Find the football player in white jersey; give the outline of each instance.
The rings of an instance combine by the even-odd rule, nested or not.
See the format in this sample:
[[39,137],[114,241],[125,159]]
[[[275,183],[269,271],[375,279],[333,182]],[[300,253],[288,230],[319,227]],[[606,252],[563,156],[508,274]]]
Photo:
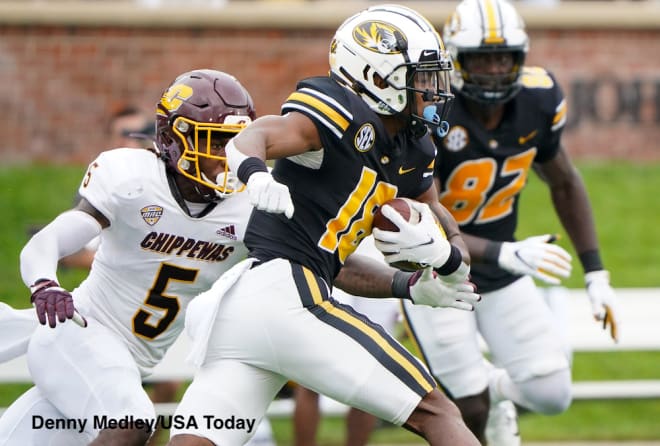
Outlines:
[[[165,90],[157,106],[156,139],[153,150],[117,149],[103,152],[90,164],[78,191],[82,198],[75,208],[59,215],[28,242],[21,253],[21,275],[30,289],[41,325],[31,337],[26,355],[35,385],[5,412],[0,420],[0,445],[54,445],[101,444],[144,445],[154,427],[155,409],[142,387],[142,380],[158,363],[183,329],[183,313],[192,298],[209,287],[221,275],[247,255],[242,239],[251,207],[225,163],[224,144],[256,117],[250,93],[232,76],[215,70],[196,70],[182,74]],[[88,277],[72,292],[58,286],[56,270],[59,259],[77,251],[100,233],[101,241]],[[83,327],[67,321],[78,313],[84,316]],[[119,420],[129,420],[126,425],[113,425]],[[49,422],[57,429],[46,429]]]

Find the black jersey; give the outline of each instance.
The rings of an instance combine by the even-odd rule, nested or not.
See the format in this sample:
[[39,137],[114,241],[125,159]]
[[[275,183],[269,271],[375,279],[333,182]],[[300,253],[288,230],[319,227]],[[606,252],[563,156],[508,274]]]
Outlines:
[[254,210],[250,219],[245,239],[251,255],[261,260],[284,258],[303,265],[322,277],[330,285],[347,256],[354,251],[361,240],[371,233],[373,215],[377,207],[396,196],[416,198],[433,185],[433,172],[436,149],[429,135],[416,139],[404,132],[392,138],[388,134],[379,116],[370,109],[362,99],[329,77],[316,77],[303,80],[282,106],[282,114],[296,112],[304,114],[314,122],[319,133],[323,149],[277,161],[272,172],[274,178],[289,187],[295,209],[292,220],[283,215]]
[[[527,180],[530,169],[535,162],[543,163],[553,158],[559,150],[559,143],[566,116],[566,104],[561,90],[551,73],[541,68],[525,67],[522,76],[523,89],[506,105],[504,117],[498,128],[488,131],[467,111],[464,98],[458,92],[448,119],[451,126],[447,135],[441,140],[436,141],[438,152],[434,174],[440,181],[440,201],[454,216],[463,232],[498,241],[513,241],[518,217],[518,197]],[[472,278],[481,293],[503,287],[518,277],[491,265],[473,263],[471,270]]]

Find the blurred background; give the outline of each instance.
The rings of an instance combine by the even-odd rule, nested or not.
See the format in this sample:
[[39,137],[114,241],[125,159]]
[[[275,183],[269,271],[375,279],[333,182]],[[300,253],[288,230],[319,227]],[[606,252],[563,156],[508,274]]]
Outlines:
[[[18,274],[18,255],[32,226],[42,224],[70,206],[85,167],[100,151],[112,148],[108,127],[109,117],[131,105],[152,113],[163,90],[179,73],[197,68],[211,68],[231,72],[251,91],[259,115],[279,113],[279,107],[302,77],[327,74],[329,43],[335,29],[346,17],[376,2],[363,1],[193,0],[29,0],[0,2],[0,134],[4,136],[0,145],[0,299],[18,307],[28,307],[29,297]],[[648,298],[660,303],[660,197],[660,0],[575,1],[571,0],[522,0],[515,3],[526,22],[531,43],[527,64],[545,67],[556,75],[567,97],[569,118],[563,141],[581,171],[591,195],[605,263],[612,273],[613,286],[623,289],[644,289]],[[660,398],[652,384],[660,381],[660,324],[649,324],[646,348],[613,347],[575,353],[574,379],[585,381],[633,380],[648,383],[633,397],[586,398],[575,402],[568,412],[556,417],[521,415],[523,439],[548,442],[576,440],[608,441],[616,445],[635,440],[660,446]],[[561,230],[544,187],[534,177],[522,198],[519,237]],[[423,13],[439,30],[457,3],[449,1],[398,1]],[[343,426],[341,418],[324,422],[320,444],[341,444]],[[384,427],[376,434],[374,442],[410,442],[414,439],[401,430]],[[291,444],[289,419],[275,418],[273,425],[279,446]],[[7,406],[27,385],[0,385],[0,406]],[[648,320],[660,320],[660,306],[646,306],[649,301],[635,301],[635,313],[646,313]],[[84,271],[64,270],[60,280],[70,288],[84,277]],[[574,290],[583,289],[581,269],[577,266],[565,285]],[[588,324],[594,325],[586,308],[580,317]]]
[[[144,0],[126,1],[0,0],[0,104],[5,112],[0,127],[4,162],[88,162],[98,151],[108,148],[101,130],[111,110],[136,101],[151,111],[163,90],[177,74],[191,69],[209,67],[233,73],[252,92],[259,114],[279,113],[279,106],[303,76],[326,74],[328,45],[335,29],[346,17],[375,2],[356,1]],[[555,73],[569,99],[569,121],[565,141],[572,154],[581,158],[647,161],[660,159],[660,1],[592,1],[526,0],[517,4],[528,26],[531,42],[528,64],[543,66]],[[441,1],[405,2],[440,28],[456,3]]]

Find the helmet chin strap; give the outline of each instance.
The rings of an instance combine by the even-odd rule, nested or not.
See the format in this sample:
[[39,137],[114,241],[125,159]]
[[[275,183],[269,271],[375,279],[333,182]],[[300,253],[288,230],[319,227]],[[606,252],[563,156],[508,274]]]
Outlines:
[[437,104],[433,104],[425,107],[423,111],[423,118],[427,123],[432,132],[435,132],[439,137],[443,137],[447,135],[449,128],[449,124],[447,121],[441,120],[440,115],[438,111],[439,105]]
[[[174,170],[167,167],[166,174],[171,193],[179,205],[186,213],[188,215],[195,218],[200,218],[206,215],[216,207],[218,200],[209,201],[205,208],[199,213],[195,215],[192,214],[188,206],[181,190],[177,183],[177,179],[181,180],[190,181]],[[196,185],[191,185],[200,197],[205,197],[206,195],[202,193]]]

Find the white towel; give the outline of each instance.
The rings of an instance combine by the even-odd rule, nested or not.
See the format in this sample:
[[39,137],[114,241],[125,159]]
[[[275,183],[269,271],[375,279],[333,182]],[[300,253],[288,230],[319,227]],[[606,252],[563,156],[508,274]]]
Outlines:
[[35,310],[32,308],[18,310],[4,303],[0,302],[0,338],[2,342],[0,345],[0,364],[25,354],[27,350],[30,338],[39,325]]
[[186,331],[192,342],[192,348],[190,353],[185,361],[199,368],[204,362],[208,345],[209,338],[216,318],[219,305],[226,292],[231,288],[244,272],[246,272],[257,259],[247,259],[234,266],[223,274],[212,286],[209,290],[201,293],[191,301],[186,310],[185,325]]

